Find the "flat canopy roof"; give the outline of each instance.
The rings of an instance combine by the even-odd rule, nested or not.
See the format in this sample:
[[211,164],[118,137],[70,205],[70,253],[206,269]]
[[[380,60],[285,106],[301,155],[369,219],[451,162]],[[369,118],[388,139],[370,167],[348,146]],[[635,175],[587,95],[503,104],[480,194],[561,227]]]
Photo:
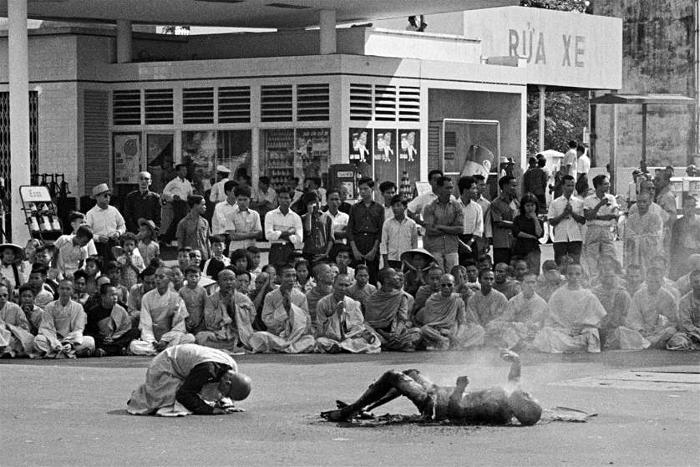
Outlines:
[[623,94],[609,93],[604,95],[593,98],[589,100],[589,104],[621,104],[625,105],[634,104],[638,105],[645,104],[685,105],[695,104],[695,100],[689,97],[675,94]]
[[[118,20],[129,20],[133,23],[264,28],[298,28],[318,25],[319,20],[316,11],[324,9],[335,10],[337,23],[361,22],[421,14],[430,14],[517,5],[519,0],[302,0],[40,0],[28,0],[28,17],[32,19],[65,21],[112,22]],[[8,0],[0,0],[0,16],[7,16]]]

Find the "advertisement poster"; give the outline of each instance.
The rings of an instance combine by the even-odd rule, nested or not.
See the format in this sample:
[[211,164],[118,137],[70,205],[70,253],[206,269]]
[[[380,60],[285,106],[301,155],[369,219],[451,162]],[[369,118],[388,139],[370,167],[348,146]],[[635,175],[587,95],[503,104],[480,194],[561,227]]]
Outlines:
[[411,196],[416,182],[420,180],[420,130],[416,129],[410,129],[408,130],[399,130],[399,168],[400,186],[402,193],[407,196]]
[[398,162],[397,133],[397,129],[374,129],[374,177],[377,184],[386,181],[391,181],[399,185],[398,172]]
[[174,178],[173,155],[173,147],[174,135],[162,133],[146,134],[146,144],[147,170],[152,174],[152,179],[151,190],[161,193],[168,180]]
[[114,176],[115,184],[136,184],[140,170],[141,156],[141,135],[137,133],[122,133],[113,135],[114,167]]
[[373,177],[371,146],[372,148],[372,130],[364,128],[349,128],[349,159],[350,163],[355,164],[359,173],[365,177]]

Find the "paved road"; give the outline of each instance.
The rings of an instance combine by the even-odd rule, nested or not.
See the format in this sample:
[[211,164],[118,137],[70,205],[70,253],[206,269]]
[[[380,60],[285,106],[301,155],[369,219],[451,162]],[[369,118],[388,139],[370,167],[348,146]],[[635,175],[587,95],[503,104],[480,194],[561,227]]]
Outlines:
[[[468,374],[475,389],[504,382],[509,366],[497,358],[495,351],[389,354],[372,356],[322,355],[279,356],[253,355],[238,357],[242,370],[254,377],[255,387],[250,399],[242,403],[247,413],[209,417],[197,416],[175,419],[128,416],[123,408],[131,391],[143,380],[148,358],[122,357],[76,361],[3,361],[0,365],[0,464],[5,465],[321,465],[554,465],[692,465],[700,456],[700,385],[681,382],[699,377],[700,353],[684,354],[656,351],[632,353],[612,352],[596,355],[524,355],[524,384],[547,407],[566,406],[600,414],[586,423],[553,422],[532,427],[506,427],[396,426],[347,428],[320,421],[316,414],[332,407],[336,398],[353,399],[380,373],[391,368],[419,368],[441,384],[450,384],[458,374]],[[615,379],[621,372],[635,380],[633,370],[644,370],[659,377],[633,386],[647,389],[619,389]],[[374,413],[415,413],[415,409],[406,401],[397,400]],[[601,376],[614,378],[600,382],[587,380],[573,386],[568,381]],[[677,381],[672,384],[657,384],[654,379]]]

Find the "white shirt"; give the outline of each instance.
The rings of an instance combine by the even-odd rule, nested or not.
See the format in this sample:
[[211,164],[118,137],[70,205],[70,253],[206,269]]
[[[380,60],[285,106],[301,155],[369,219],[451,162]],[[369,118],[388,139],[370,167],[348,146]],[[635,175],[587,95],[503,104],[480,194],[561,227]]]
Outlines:
[[86,213],[86,223],[92,230],[94,235],[108,236],[116,232],[120,235],[124,234],[126,231],[125,222],[123,217],[115,206],[108,205],[106,209],[103,209],[96,205]]
[[483,234],[483,238],[492,238],[492,229],[491,214],[490,209],[491,203],[487,199],[481,196],[477,202],[481,208],[483,217],[483,227],[484,225]]
[[[571,215],[563,220],[554,227],[553,243],[583,241],[583,226],[575,221]],[[584,201],[573,195],[568,199],[562,195],[551,202],[549,207],[548,216],[550,220],[561,215],[564,211],[566,206],[570,201],[572,208],[572,212],[580,216],[584,217]]]
[[400,261],[401,254],[406,251],[417,247],[418,234],[416,222],[404,216],[404,218],[400,223],[395,217],[385,220],[382,229],[382,235],[380,245],[380,254],[387,254],[388,259],[392,261]]
[[[239,209],[233,213],[230,219],[231,221],[231,228],[227,229],[240,233],[249,233],[255,231],[262,232],[262,228],[259,213],[256,211],[249,209],[243,211]],[[232,250],[244,248],[255,245],[257,239],[247,239],[243,240],[233,240],[230,242],[229,249]]]
[[476,202],[472,200],[467,204],[465,205],[461,198],[459,201],[462,207],[464,220],[463,225],[464,227],[463,234],[471,234],[478,237],[483,237],[484,229],[484,225],[483,212],[481,206]]
[[73,244],[74,234],[60,236],[54,243],[54,247],[56,250],[56,267],[64,277],[71,276],[81,267],[83,262],[89,255],[87,246],[81,247]]
[[[331,218],[334,237],[336,232],[343,232],[347,230],[347,226],[349,221],[349,215],[339,210],[335,216],[329,211],[324,212],[326,213],[324,214]],[[346,237],[341,239],[336,239],[336,242],[346,243]]]
[[279,207],[267,213],[265,217],[265,235],[267,240],[272,243],[281,243],[280,237],[283,229],[291,227],[295,229],[295,233],[289,236],[289,241],[293,243],[296,249],[303,247],[303,228],[302,221],[299,215],[289,209],[286,215],[281,212]]
[[233,223],[233,214],[239,210],[237,203],[231,204],[225,200],[215,205],[214,212],[212,218],[212,233],[215,235],[223,234],[234,228]]
[[[619,208],[615,197],[609,193],[605,193],[604,198],[608,199],[609,204],[606,206],[602,206],[598,211],[598,215],[602,216],[612,214],[614,214]],[[584,203],[584,210],[592,210],[599,204],[600,198],[594,193],[585,198]],[[609,227],[613,226],[616,222],[615,220],[601,220],[598,219],[594,220],[587,220],[585,225],[592,226],[596,226]]]
[[193,189],[191,184],[189,180],[185,179],[181,179],[177,176],[169,182],[165,187],[163,191],[163,198],[168,202],[172,202],[175,195],[179,196],[182,201],[186,201],[188,197],[193,194]]
[[226,200],[227,198],[224,188],[225,183],[229,181],[229,179],[225,178],[214,184],[211,189],[209,200],[214,203],[218,203]]
[[253,201],[259,204],[266,201],[270,203],[276,207],[277,205],[277,195],[276,191],[272,188],[268,186],[267,192],[263,192],[259,188],[253,191]]
[[576,169],[578,174],[586,174],[586,176],[589,172],[591,167],[591,163],[590,159],[587,155],[583,154],[582,156],[578,158],[577,165]]
[[570,164],[571,166],[568,175],[571,175],[576,181],[577,175],[577,154],[576,149],[569,149],[566,153],[560,167],[564,168]]

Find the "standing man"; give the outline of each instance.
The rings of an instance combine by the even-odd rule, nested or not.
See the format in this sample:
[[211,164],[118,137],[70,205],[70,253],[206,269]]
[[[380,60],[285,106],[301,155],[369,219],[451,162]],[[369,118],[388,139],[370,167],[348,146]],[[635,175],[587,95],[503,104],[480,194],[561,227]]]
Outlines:
[[128,194],[126,198],[125,207],[125,220],[127,232],[138,233],[139,229],[138,220],[142,218],[152,220],[159,229],[161,224],[161,200],[158,194],[150,190],[152,179],[151,173],[144,171],[138,174],[138,189]]
[[554,228],[553,244],[556,264],[561,265],[561,258],[566,255],[571,256],[575,263],[580,263],[580,259],[583,239],[582,227],[586,221],[584,214],[584,204],[582,200],[574,195],[575,185],[574,177],[570,175],[563,176],[563,194],[551,202],[548,213],[549,222]]
[[389,266],[400,271],[402,264],[401,259],[401,254],[406,251],[417,248],[418,244],[418,233],[417,224],[411,219],[407,218],[405,214],[406,206],[406,202],[401,195],[395,195],[391,201],[392,211],[392,216],[385,220],[382,229],[382,234],[380,246],[380,252],[382,256],[384,267]]
[[576,150],[577,154],[577,164],[576,168],[577,172],[576,190],[580,197],[585,198],[587,195],[589,187],[588,176],[591,166],[591,161],[587,154],[586,148],[582,145],[578,145]]
[[349,215],[346,213],[340,210],[341,204],[340,190],[332,189],[327,192],[327,211],[324,213],[332,220],[333,235],[335,243],[340,243],[345,244],[347,236],[347,228],[349,220]]
[[548,181],[548,177],[544,170],[538,166],[537,158],[531,156],[528,160],[529,167],[523,176],[523,195],[527,193],[531,193],[536,196],[541,210],[546,209],[546,190]]
[[472,175],[476,183],[478,190],[473,196],[473,200],[481,207],[483,219],[483,237],[476,242],[479,257],[488,254],[493,237],[492,230],[491,207],[491,203],[485,196],[488,192],[489,189],[484,176],[480,174]]
[[483,213],[480,205],[474,199],[480,194],[474,177],[470,176],[465,176],[460,178],[458,185],[463,216],[463,231],[459,236],[459,264],[465,265],[468,260],[472,260],[478,263],[479,252],[478,243],[483,237],[484,230],[483,217]]
[[392,217],[393,213],[391,203],[392,198],[396,195],[397,186],[394,182],[390,181],[385,181],[379,184],[379,190],[382,195],[383,200],[384,204],[385,216],[385,221]]
[[291,200],[291,194],[284,186],[278,193],[279,207],[267,213],[265,217],[265,237],[271,244],[269,256],[269,264],[271,264],[277,269],[283,265],[288,264],[295,249],[300,249],[303,245],[303,226],[302,221],[299,215],[290,210]]
[[215,235],[219,235],[226,236],[227,239],[226,244],[227,248],[230,241],[228,237],[228,231],[233,229],[233,219],[234,214],[239,209],[236,198],[235,191],[237,184],[234,180],[227,180],[224,185],[224,189],[226,194],[226,199],[216,204],[212,217],[212,233]]
[[189,247],[201,251],[202,255],[202,259],[206,261],[210,256],[209,236],[210,232],[209,223],[203,216],[206,211],[206,203],[203,197],[199,195],[193,195],[188,198],[187,202],[190,209],[189,213],[178,223],[176,233],[178,248],[182,248]]
[[408,205],[408,209],[407,216],[415,220],[417,224],[422,225],[424,224],[421,218],[422,212],[424,208],[438,198],[437,180],[443,176],[443,171],[435,169],[429,172],[428,177],[431,188],[430,192],[422,194],[411,201]]
[[187,214],[188,210],[187,200],[189,196],[194,194],[193,188],[190,182],[186,177],[188,172],[187,165],[182,163],[175,166],[176,176],[165,187],[162,195],[163,201],[170,203],[173,213],[172,220],[164,237],[165,241],[172,241],[175,237],[178,224]]
[[562,175],[569,175],[574,178],[575,182],[577,178],[577,165],[578,155],[577,151],[578,143],[572,140],[568,144],[568,149],[561,164],[561,169]]
[[98,253],[104,260],[108,260],[112,259],[111,248],[118,245],[119,237],[126,232],[126,228],[124,219],[119,211],[116,207],[109,205],[111,197],[111,191],[109,187],[105,182],[96,186],[92,190],[92,196],[97,202],[96,206],[89,210],[86,215],[86,223],[92,229],[94,242]]
[[493,259],[494,263],[502,262],[510,264],[511,254],[515,241],[512,231],[514,218],[519,214],[519,203],[517,197],[517,183],[515,178],[507,175],[499,179],[498,183],[502,193],[491,203],[491,214],[493,237]]
[[[246,186],[239,186],[234,188],[233,193],[235,197],[238,209],[232,211],[230,215],[226,220],[227,224],[225,232],[230,240],[229,251],[237,249],[244,249],[250,246],[254,246],[257,239],[262,235],[262,228],[259,213],[249,208],[251,196],[251,189]],[[230,204],[230,199],[225,202]]]
[[225,189],[225,184],[229,181],[230,169],[222,165],[218,165],[216,168],[216,176],[217,182],[212,186],[209,197],[209,201],[214,204],[224,201],[227,197]]
[[452,193],[454,186],[450,178],[442,176],[437,181],[437,199],[424,208],[423,216],[426,232],[423,240],[424,248],[436,257],[438,263],[446,272],[459,263],[458,248],[458,236],[464,232],[464,220],[461,202],[452,199]]
[[663,210],[667,214],[664,218],[663,245],[664,251],[669,258],[671,254],[671,237],[673,226],[677,219],[677,206],[675,196],[671,189],[670,180],[671,174],[666,170],[662,170],[657,173],[654,179],[654,183],[656,190],[656,202]]
[[384,220],[384,208],[374,201],[372,197],[374,182],[371,178],[363,178],[358,181],[360,197],[360,201],[352,206],[349,217],[348,228],[348,238],[355,260],[355,264],[364,263],[368,266],[371,284],[376,285],[378,277],[379,263],[379,247],[382,228]]
[[[258,188],[253,192],[252,207],[254,209],[258,212],[262,221],[263,221],[268,212],[276,208],[278,204],[276,191],[270,186],[270,179],[266,176],[261,176],[258,180]],[[262,224],[263,230],[265,229],[264,223]]]
[[584,253],[590,271],[596,271],[599,258],[605,254],[616,258],[616,252],[613,241],[611,229],[615,224],[619,215],[619,207],[614,196],[608,193],[611,183],[606,175],[597,175],[593,180],[595,192],[584,199],[584,215],[587,227],[584,243]]

